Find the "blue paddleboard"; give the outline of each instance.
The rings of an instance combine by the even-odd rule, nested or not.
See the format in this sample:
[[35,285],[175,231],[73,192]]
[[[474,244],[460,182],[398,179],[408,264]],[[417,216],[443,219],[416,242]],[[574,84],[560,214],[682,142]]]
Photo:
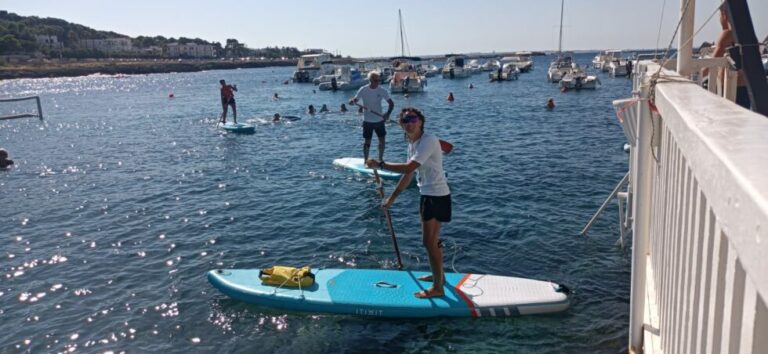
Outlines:
[[[366,167],[362,158],[340,158],[334,160],[333,164],[344,168],[350,170],[366,175],[373,176],[373,170]],[[379,175],[382,179],[397,180],[401,178],[402,174],[400,173],[383,170],[378,170]]]
[[220,126],[228,132],[244,134],[251,134],[255,133],[255,126],[247,124],[241,123],[236,124],[228,122]]
[[216,288],[231,298],[249,303],[287,310],[315,313],[333,313],[368,316],[402,318],[431,317],[498,317],[559,312],[569,308],[568,289],[555,283],[521,278],[475,274],[446,273],[445,296],[426,299],[415,298],[414,293],[431,287],[431,282],[421,281],[416,278],[432,273],[376,269],[323,269],[315,271],[315,284],[303,289],[264,285],[259,277],[259,269],[217,269],[208,272],[208,280]]

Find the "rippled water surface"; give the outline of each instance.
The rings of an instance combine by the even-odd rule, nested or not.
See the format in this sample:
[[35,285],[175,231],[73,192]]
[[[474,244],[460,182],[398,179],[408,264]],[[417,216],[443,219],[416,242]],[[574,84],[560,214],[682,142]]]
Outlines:
[[[289,353],[358,352],[624,352],[627,340],[631,254],[613,246],[618,234],[616,207],[609,209],[586,239],[577,234],[626,171],[625,140],[609,102],[630,95],[630,81],[600,75],[603,86],[596,91],[561,93],[544,79],[549,58],[537,57],[535,69],[516,82],[488,83],[483,74],[462,80],[430,79],[427,93],[393,97],[397,109],[411,105],[425,110],[428,129],[456,146],[444,160],[454,200],[454,220],[443,228],[448,270],[527,277],[564,283],[574,289],[571,308],[562,314],[508,318],[398,320],[285,312],[231,301],[207,284],[206,271],[219,267],[260,268],[275,264],[311,265],[315,268],[391,268],[394,255],[372,180],[332,167],[332,159],[361,155],[360,116],[355,113],[308,116],[302,113],[308,104],[336,109],[353,93],[314,92],[312,84],[283,84],[293,68],[273,68],[113,77],[106,76],[0,81],[0,96],[41,95],[45,119],[0,121],[0,146],[8,149],[17,166],[0,174],[0,248],[0,352],[274,352]],[[410,187],[393,206],[393,221],[407,268],[428,270],[418,224],[418,190]],[[218,79],[237,84],[238,119],[258,125],[254,135],[225,134],[214,126],[219,112]],[[405,143],[398,127],[391,125],[385,160],[395,161],[404,159]],[[262,118],[277,112],[304,118],[292,123],[273,124]],[[543,109],[547,97],[554,97],[557,107],[553,112]],[[0,113],[26,109],[0,105]],[[453,104],[444,100],[450,91],[457,97]],[[586,64],[592,56],[580,55],[577,60]],[[282,99],[270,100],[276,91]]]

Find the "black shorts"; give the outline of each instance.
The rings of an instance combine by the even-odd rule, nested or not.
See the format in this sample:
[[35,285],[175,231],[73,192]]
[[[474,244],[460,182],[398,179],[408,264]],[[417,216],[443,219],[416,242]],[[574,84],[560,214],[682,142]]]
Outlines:
[[363,135],[364,139],[368,140],[372,138],[373,132],[374,130],[378,138],[382,138],[386,136],[386,132],[385,125],[384,121],[379,122],[375,123],[367,122],[363,121]]
[[223,98],[221,99],[222,105],[222,106],[235,105],[235,99],[233,98],[227,99]]
[[743,86],[738,86],[737,89],[735,102],[739,105],[747,109],[751,109],[751,105],[749,95],[748,88]]
[[450,222],[452,213],[451,202],[451,198],[450,194],[445,196],[431,196],[421,195],[420,204],[420,213],[422,221],[427,221],[434,218],[441,222]]

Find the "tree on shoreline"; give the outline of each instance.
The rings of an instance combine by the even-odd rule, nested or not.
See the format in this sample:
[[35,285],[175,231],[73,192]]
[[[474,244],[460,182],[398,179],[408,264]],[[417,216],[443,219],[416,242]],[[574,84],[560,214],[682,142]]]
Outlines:
[[[110,31],[101,31],[55,18],[41,18],[34,16],[22,16],[0,9],[0,55],[16,54],[33,55],[39,53],[46,57],[65,58],[104,58],[108,57],[123,58],[139,58],[158,59],[167,57],[155,51],[146,50],[155,47],[162,48],[172,43],[185,44],[212,45],[218,53],[230,58],[241,57],[261,57],[274,59],[281,58],[296,58],[305,53],[293,47],[267,47],[259,49],[252,49],[235,39],[227,39],[225,46],[218,42],[211,42],[198,38],[179,37],[178,39],[161,36],[139,36],[134,38]],[[103,52],[83,48],[80,41],[87,39],[107,39],[109,38],[130,38],[132,46],[138,50],[127,52]],[[59,44],[53,47],[38,43],[36,35],[55,36]]]

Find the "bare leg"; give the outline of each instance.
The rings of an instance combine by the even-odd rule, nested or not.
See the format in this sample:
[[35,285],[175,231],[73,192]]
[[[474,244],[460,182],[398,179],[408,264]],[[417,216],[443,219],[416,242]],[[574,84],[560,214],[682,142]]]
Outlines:
[[225,105],[222,105],[223,112],[222,113],[221,121],[222,123],[226,123],[226,119],[228,108],[227,104],[223,104]]
[[378,147],[379,157],[379,161],[383,161],[384,152],[385,148],[385,136],[380,136],[382,137],[378,137],[379,142]]
[[236,105],[234,104],[232,104],[233,118],[235,124],[237,124],[236,115],[237,115],[236,112]]
[[365,138],[363,147],[364,157],[364,161],[367,161],[368,159],[371,142],[371,139],[366,139]]
[[432,273],[433,286],[425,291],[421,291],[415,294],[416,297],[422,298],[439,297],[444,295],[444,289],[445,282],[443,264],[443,256],[442,251],[438,244],[439,238],[439,234],[441,223],[434,218],[427,221],[422,221],[423,243],[427,251]]

